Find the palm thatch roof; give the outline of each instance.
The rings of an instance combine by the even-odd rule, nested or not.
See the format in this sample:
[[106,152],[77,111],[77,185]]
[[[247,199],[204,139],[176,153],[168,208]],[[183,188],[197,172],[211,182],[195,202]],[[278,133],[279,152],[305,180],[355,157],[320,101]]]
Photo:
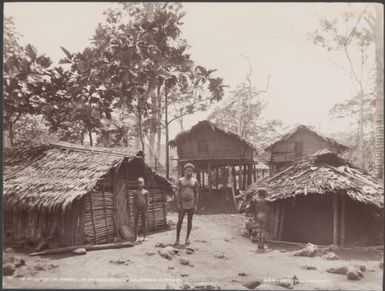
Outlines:
[[[4,166],[5,170],[4,177],[3,199],[5,207],[20,207],[25,209],[32,208],[55,210],[59,208],[63,209],[71,205],[74,200],[80,198],[90,192],[98,182],[105,175],[112,169],[122,164],[123,161],[143,161],[140,157],[127,151],[127,149],[88,147],[66,143],[57,143],[25,148],[17,148],[6,150],[4,154]],[[171,191],[171,183],[164,177],[153,171],[148,165],[144,163],[145,171],[166,187],[167,191]]]
[[321,135],[315,131],[304,125],[299,125],[288,132],[282,135],[277,136],[267,144],[269,144],[268,146],[265,144],[264,150],[267,151],[271,150],[272,147],[279,143],[288,139],[300,131],[304,130],[309,132],[317,136],[326,142],[334,146],[339,149],[339,153],[345,152],[346,151],[350,149],[348,146],[341,143],[332,138]]
[[199,131],[203,128],[207,128],[208,127],[214,132],[219,132],[227,135],[232,137],[236,139],[240,142],[246,145],[254,151],[256,152],[257,151],[254,145],[236,133],[232,132],[232,131],[220,128],[219,126],[207,120],[203,120],[194,125],[190,130],[184,131],[179,133],[173,140],[169,141],[169,145],[173,147],[175,147],[189,135]]
[[268,193],[267,200],[272,201],[294,197],[301,195],[321,194],[340,192],[346,193],[352,199],[362,203],[374,205],[383,209],[384,198],[383,196],[384,192],[383,187],[362,170],[353,165],[335,154],[327,150],[322,150],[293,165],[271,177],[266,178],[256,182],[249,187],[246,194],[246,200],[252,200],[261,188],[265,188]]

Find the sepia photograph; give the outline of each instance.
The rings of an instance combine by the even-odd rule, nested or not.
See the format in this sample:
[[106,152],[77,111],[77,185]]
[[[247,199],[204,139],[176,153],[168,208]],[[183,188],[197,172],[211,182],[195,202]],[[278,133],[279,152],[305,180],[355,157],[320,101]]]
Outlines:
[[26,2],[3,3],[3,103],[2,288],[7,289],[77,289],[262,290],[383,290],[384,222],[384,5],[373,2]]

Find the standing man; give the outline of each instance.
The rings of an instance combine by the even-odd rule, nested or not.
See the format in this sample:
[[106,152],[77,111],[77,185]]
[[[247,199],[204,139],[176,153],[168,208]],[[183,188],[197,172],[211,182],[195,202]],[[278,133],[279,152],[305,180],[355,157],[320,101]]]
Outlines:
[[267,223],[267,219],[270,207],[266,199],[267,195],[267,193],[266,189],[262,188],[256,193],[258,193],[258,197],[254,202],[255,221],[258,225],[259,226],[258,237],[258,249],[264,249],[264,245],[266,232]]
[[177,231],[175,245],[179,245],[181,228],[185,214],[187,213],[187,233],[185,243],[187,245],[191,244],[190,243],[189,239],[192,227],[192,222],[194,210],[196,210],[199,196],[198,187],[198,183],[196,179],[192,176],[195,170],[195,166],[190,163],[186,163],[183,168],[184,172],[184,176],[179,179],[177,183],[176,198],[177,205],[178,209],[178,214]]
[[136,239],[137,235],[137,228],[139,217],[140,214],[142,221],[143,241],[147,240],[146,239],[147,231],[147,215],[148,195],[148,191],[144,189],[145,183],[145,182],[143,177],[139,177],[137,181],[137,188],[135,191],[134,199],[135,213],[134,226],[135,236]]

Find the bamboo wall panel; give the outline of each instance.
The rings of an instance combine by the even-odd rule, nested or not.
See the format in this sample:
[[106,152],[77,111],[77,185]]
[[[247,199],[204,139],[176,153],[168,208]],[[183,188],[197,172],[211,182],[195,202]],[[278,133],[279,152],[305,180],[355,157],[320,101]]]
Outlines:
[[93,192],[89,194],[85,197],[84,229],[84,239],[85,243],[98,244],[112,242],[114,237],[113,207],[113,193],[100,191],[98,192]]

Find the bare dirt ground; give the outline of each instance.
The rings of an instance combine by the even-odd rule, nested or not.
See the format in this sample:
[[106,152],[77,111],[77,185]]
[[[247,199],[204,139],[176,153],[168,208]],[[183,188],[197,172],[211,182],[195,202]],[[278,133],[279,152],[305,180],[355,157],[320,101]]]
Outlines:
[[[276,290],[285,288],[274,285],[273,281],[295,275],[300,281],[294,286],[294,290],[382,290],[382,282],[383,270],[378,266],[382,256],[382,252],[349,252],[341,254],[341,259],[332,261],[326,260],[319,256],[311,258],[294,256],[293,254],[297,247],[274,244],[268,244],[270,250],[263,253],[256,253],[256,245],[242,235],[242,215],[195,215],[190,246],[193,250],[190,254],[183,246],[179,249],[179,253],[169,260],[164,258],[158,254],[159,247],[154,246],[158,243],[171,244],[175,239],[175,230],[152,234],[145,242],[130,248],[93,251],[81,256],[63,255],[32,257],[21,254],[15,254],[25,259],[27,264],[16,269],[16,273],[11,277],[3,277],[3,288],[121,288],[128,289],[151,288],[161,289],[182,288],[187,289],[196,286],[216,287],[223,289],[248,289],[242,285],[247,282],[265,280],[264,286]],[[367,270],[360,281],[349,281],[345,275],[326,273],[327,268],[344,266],[349,263],[365,265]],[[306,270],[300,267],[304,265],[316,266],[316,270]],[[187,258],[191,266],[181,264],[180,258]],[[176,215],[170,214],[168,218],[176,223]],[[184,238],[186,227],[184,223],[181,237]]]

